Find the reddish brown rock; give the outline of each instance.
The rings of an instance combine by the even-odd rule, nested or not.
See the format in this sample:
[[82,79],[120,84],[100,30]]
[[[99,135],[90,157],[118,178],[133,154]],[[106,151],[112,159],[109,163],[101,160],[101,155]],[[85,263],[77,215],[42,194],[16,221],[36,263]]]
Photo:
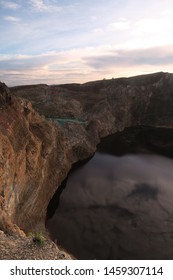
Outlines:
[[[73,163],[91,156],[95,151],[100,138],[128,127],[142,125],[148,126],[173,128],[173,74],[165,73],[158,73],[144,76],[99,81],[82,84],[76,84],[53,86],[42,85],[14,87],[9,90],[4,84],[0,83],[0,208],[1,212],[0,225],[0,230],[22,234],[21,230],[27,232],[33,229],[43,227],[48,203],[58,187],[65,178]],[[59,119],[69,119],[62,123]]]

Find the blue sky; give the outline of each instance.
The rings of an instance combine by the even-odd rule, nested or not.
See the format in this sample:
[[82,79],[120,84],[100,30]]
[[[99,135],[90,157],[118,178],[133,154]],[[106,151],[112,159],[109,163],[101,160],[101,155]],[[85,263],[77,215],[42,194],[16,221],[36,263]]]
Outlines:
[[137,0],[71,0],[16,0],[12,1],[4,0],[0,0],[0,32],[1,36],[0,47],[0,80],[10,86],[14,85],[42,83],[53,84],[76,82],[85,82],[91,80],[116,77],[129,76],[154,72],[163,71],[173,72],[173,0],[147,0],[143,1]]

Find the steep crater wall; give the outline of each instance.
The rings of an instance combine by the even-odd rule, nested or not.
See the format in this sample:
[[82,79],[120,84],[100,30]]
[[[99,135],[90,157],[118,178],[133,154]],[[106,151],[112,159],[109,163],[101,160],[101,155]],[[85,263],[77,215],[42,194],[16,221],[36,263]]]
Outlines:
[[[0,171],[0,204],[1,210],[0,225],[1,229],[7,232],[16,232],[21,234],[20,229],[26,232],[37,227],[43,227],[47,209],[50,200],[61,183],[66,177],[73,163],[88,158],[94,153],[101,138],[118,131],[122,131],[126,127],[145,125],[155,127],[173,128],[172,110],[173,106],[173,75],[168,73],[158,73],[149,75],[130,78],[115,79],[88,83],[81,85],[77,84],[53,86],[41,85],[16,87],[8,89],[4,84],[0,84]],[[55,120],[63,118],[79,119],[83,122],[71,122],[67,121],[63,124]]]

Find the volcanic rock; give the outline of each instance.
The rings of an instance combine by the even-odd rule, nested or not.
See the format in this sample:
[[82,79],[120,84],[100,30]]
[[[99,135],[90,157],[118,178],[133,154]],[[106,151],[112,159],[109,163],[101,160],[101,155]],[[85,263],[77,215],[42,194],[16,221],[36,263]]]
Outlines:
[[[73,163],[87,158],[93,155],[101,138],[128,127],[141,126],[146,126],[173,129],[173,74],[159,72],[154,74],[127,78],[105,80],[80,84],[55,85],[51,86],[44,85],[22,86],[14,87],[9,89],[5,84],[0,83],[0,212],[0,230],[9,233],[22,235],[33,229],[43,228],[48,205],[55,192],[67,175]],[[162,145],[157,137],[152,145]]]

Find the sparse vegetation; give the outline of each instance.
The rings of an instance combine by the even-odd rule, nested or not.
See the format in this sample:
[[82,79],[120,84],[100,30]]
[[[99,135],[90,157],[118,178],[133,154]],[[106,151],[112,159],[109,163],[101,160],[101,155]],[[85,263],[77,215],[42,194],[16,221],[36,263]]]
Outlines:
[[31,233],[32,238],[34,243],[39,244],[37,245],[43,246],[45,244],[46,240],[42,233],[40,232],[33,232],[35,233]]
[[[69,259],[73,259],[75,258],[66,253],[63,249],[59,249],[56,244],[49,239],[50,238],[45,238],[45,241],[44,246],[40,246],[40,240],[42,240],[43,234],[39,232],[33,232],[28,234],[28,236],[23,237],[19,237],[14,235],[12,236],[8,234],[6,235],[4,232],[0,231],[0,260],[56,260]],[[33,239],[36,235],[37,242],[33,241]]]

